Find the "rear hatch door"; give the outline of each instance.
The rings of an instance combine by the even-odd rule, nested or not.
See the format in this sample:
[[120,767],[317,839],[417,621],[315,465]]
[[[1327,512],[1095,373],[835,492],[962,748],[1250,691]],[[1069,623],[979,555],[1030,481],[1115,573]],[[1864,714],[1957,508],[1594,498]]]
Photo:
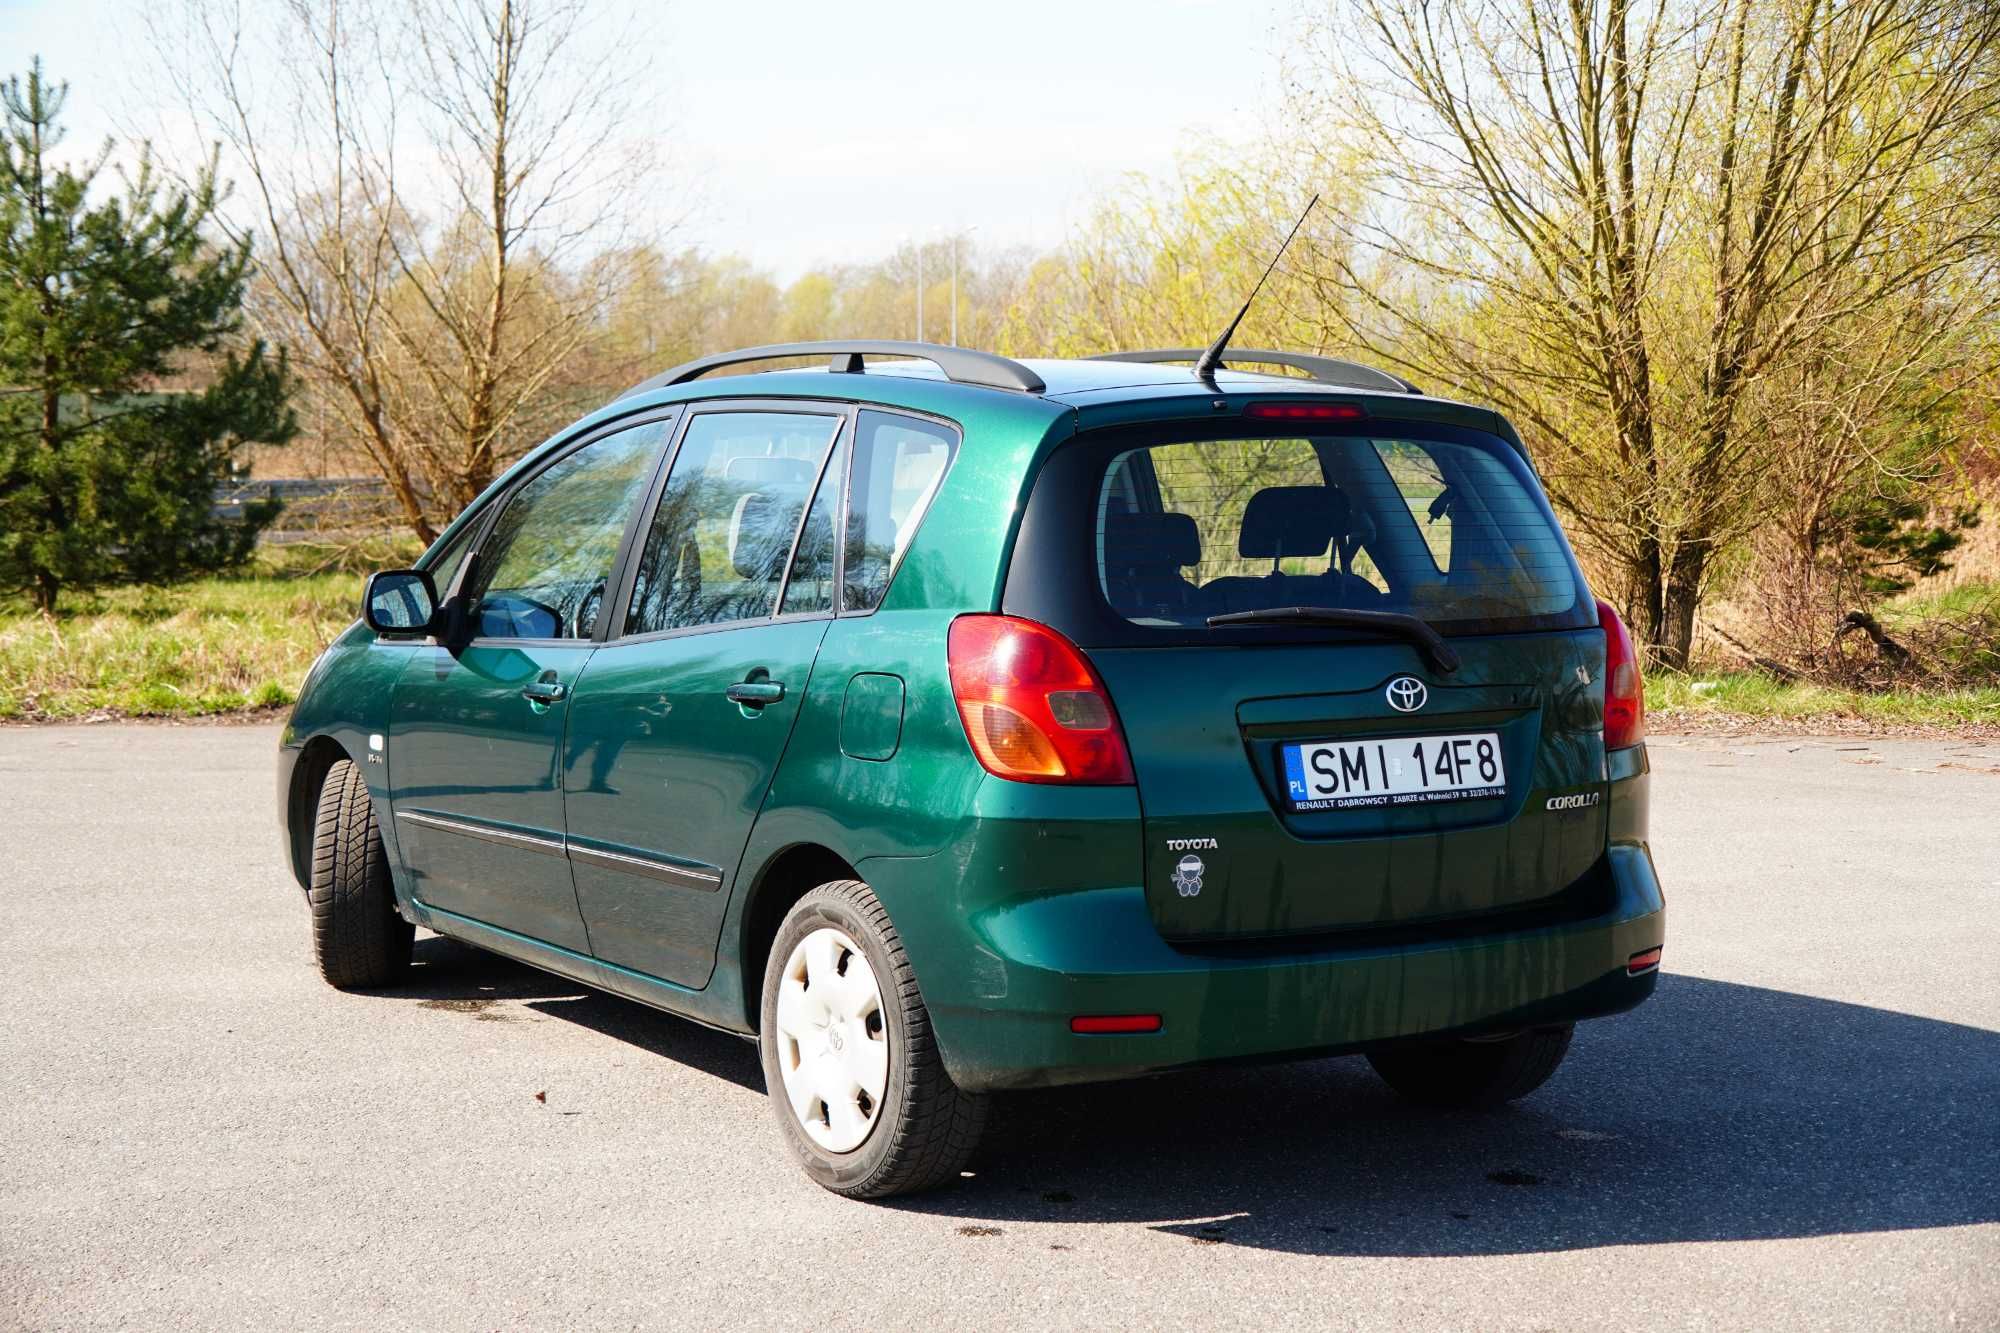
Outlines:
[[[1496,434],[1454,421],[1367,419],[1306,427],[1241,420],[1125,426],[1085,433],[1049,457],[1033,491],[1010,573],[1003,608],[1056,626],[1086,650],[1109,687],[1131,749],[1145,823],[1147,902],[1161,934],[1179,940],[1237,939],[1471,920],[1554,902],[1589,875],[1604,851],[1603,641],[1590,591],[1524,457]],[[1424,627],[1442,637],[1446,651],[1424,646]]]
[[[1133,754],[1144,815],[1147,904],[1162,935],[1183,939],[1268,936],[1482,916],[1551,899],[1586,875],[1604,851],[1601,633],[1584,630],[1459,642],[1463,666],[1440,681],[1413,651],[1393,645],[1291,645],[1238,649],[1100,650],[1092,655],[1118,707]],[[1411,681],[1422,688],[1422,704],[1404,712]]]

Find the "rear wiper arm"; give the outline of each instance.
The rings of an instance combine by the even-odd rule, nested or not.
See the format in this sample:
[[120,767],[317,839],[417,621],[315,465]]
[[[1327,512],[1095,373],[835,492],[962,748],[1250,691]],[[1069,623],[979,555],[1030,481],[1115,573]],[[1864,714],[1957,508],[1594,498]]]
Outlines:
[[1241,611],[1207,617],[1206,624],[1211,627],[1242,625],[1319,625],[1365,630],[1408,639],[1415,643],[1439,672],[1455,673],[1460,665],[1459,656],[1447,641],[1427,622],[1415,616],[1396,612],[1305,606],[1290,606]]

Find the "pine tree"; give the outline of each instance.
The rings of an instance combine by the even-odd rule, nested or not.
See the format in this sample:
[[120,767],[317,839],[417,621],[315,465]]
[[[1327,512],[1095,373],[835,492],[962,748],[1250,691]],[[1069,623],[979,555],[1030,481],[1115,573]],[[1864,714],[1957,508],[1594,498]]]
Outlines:
[[[144,148],[120,191],[93,191],[113,146],[77,169],[52,163],[67,86],[46,84],[38,58],[27,75],[0,82],[0,587],[25,588],[38,608],[53,611],[61,589],[121,582],[163,582],[242,562],[277,511],[274,504],[255,506],[242,522],[217,520],[212,513],[213,489],[245,443],[286,443],[296,432],[288,368],[259,342],[239,339],[249,260],[248,245],[220,249],[203,234],[219,200],[212,167],[185,189],[162,185]],[[206,383],[200,389],[170,389],[176,375]]]

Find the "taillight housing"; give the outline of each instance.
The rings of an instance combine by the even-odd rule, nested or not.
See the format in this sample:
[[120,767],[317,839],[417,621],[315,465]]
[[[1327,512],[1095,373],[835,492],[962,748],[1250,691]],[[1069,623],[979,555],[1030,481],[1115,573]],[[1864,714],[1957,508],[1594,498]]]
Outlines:
[[989,773],[1023,782],[1107,785],[1131,784],[1133,771],[1127,746],[1109,695],[1097,673],[1074,645],[1050,627],[1017,617],[981,614],[961,616],[951,624],[947,644],[949,674],[956,704],[974,754]]
[[1606,637],[1606,691],[1603,732],[1606,750],[1626,748],[1640,743],[1645,737],[1645,710],[1642,679],[1637,655],[1627,628],[1612,607],[1600,600],[1597,605],[1601,625]]

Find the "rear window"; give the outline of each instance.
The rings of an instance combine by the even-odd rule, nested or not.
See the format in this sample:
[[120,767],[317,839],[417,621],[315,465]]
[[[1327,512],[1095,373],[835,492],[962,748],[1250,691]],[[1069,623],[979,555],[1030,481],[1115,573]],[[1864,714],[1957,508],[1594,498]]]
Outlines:
[[1055,455],[1037,485],[1030,512],[1035,582],[1063,576],[1064,555],[1096,584],[1089,597],[1034,590],[1020,568],[1010,570],[1007,603],[1021,614],[1040,614],[1086,644],[1186,641],[1209,632],[1209,616],[1299,606],[1398,612],[1417,616],[1446,633],[1470,634],[1574,627],[1592,622],[1583,579],[1537,483],[1512,448],[1484,432],[1420,423],[1396,423],[1392,431],[1323,436],[1146,441],[1143,436],[1080,444]]

